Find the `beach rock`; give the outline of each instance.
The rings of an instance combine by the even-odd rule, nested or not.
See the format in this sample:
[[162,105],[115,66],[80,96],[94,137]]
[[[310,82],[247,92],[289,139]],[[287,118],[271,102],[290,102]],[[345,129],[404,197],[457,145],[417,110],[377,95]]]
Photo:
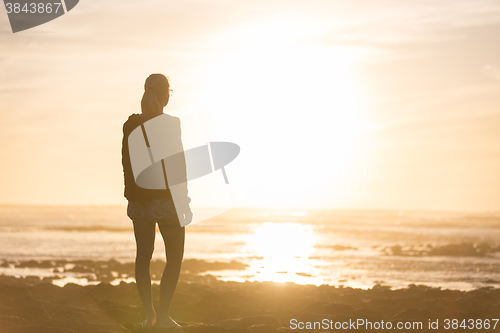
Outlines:
[[291,296],[289,296],[283,295],[285,296],[280,296],[273,299],[268,302],[268,307],[270,308],[286,310],[301,310],[304,306],[304,300],[300,298]]
[[75,330],[66,328],[61,328],[46,326],[17,326],[8,328],[2,330],[2,333],[78,333]]
[[[280,327],[275,330],[280,333],[285,332],[295,332],[298,330],[294,330],[292,329],[288,326],[286,327]],[[320,332],[324,333],[323,332],[325,333],[329,333],[334,331],[325,330]]]
[[443,318],[443,315],[447,312],[446,308],[445,308],[441,306],[436,306],[432,305],[434,306],[429,306],[422,309],[422,312],[424,312],[428,314],[428,319],[432,319],[434,318],[438,319]]
[[[189,301],[195,301],[194,297],[196,297],[196,300],[199,300],[210,294],[214,294],[214,288],[207,285],[195,284],[179,283],[177,288],[176,295],[177,295],[184,300]],[[186,298],[187,295],[190,298]]]
[[226,319],[231,318],[232,315],[227,307],[225,307],[222,305],[215,305],[212,303],[207,301],[203,301],[196,304],[197,308],[197,313],[203,317],[205,321],[213,322],[214,319],[218,321]]
[[233,327],[228,329],[227,328],[226,333],[247,333],[249,332],[248,329],[246,329]]
[[87,322],[80,325],[79,325],[77,329],[78,333],[90,333],[98,331],[108,331],[120,333],[130,333],[130,330],[119,324],[113,323],[93,323]]
[[47,321],[47,325],[55,327],[61,327],[72,328],[76,329],[81,324],[88,322],[88,317],[87,313],[83,311],[71,309],[65,313],[61,312],[53,316]]
[[63,288],[65,291],[68,290],[80,289],[84,287],[83,286],[73,283],[68,283],[66,284],[65,284]]
[[256,316],[246,317],[240,319],[236,325],[237,328],[247,328],[256,325],[266,325],[275,328],[278,326],[278,322],[276,318],[271,316],[265,315],[260,315]]
[[16,308],[12,308],[4,310],[4,314],[9,314],[23,318],[31,324],[38,324],[46,321],[49,317],[47,313],[44,308],[33,306],[28,306],[30,305]]
[[385,317],[378,311],[376,311],[371,309],[367,309],[363,308],[364,309],[360,309],[356,310],[352,313],[352,317],[357,319],[358,318],[366,319],[373,322],[382,320]]
[[110,307],[103,309],[103,314],[104,314],[111,319],[115,320],[115,321],[120,323],[128,321],[139,321],[143,320],[142,311],[131,311],[126,307],[122,305],[123,306],[118,306]]
[[73,288],[68,288],[68,290],[64,290],[64,295],[63,299],[60,303],[60,307],[65,307],[63,306],[69,305],[79,307],[91,307],[95,306],[99,303],[99,299],[96,298],[88,289],[80,288],[77,289]]
[[289,326],[289,323],[290,319],[297,319],[298,322],[319,322],[324,319],[326,318],[330,320],[336,319],[340,316],[344,319],[348,319],[346,316],[342,315],[328,315],[316,313],[306,312],[302,312],[299,314],[291,316],[284,321],[286,321],[286,325]]
[[6,328],[14,326],[22,326],[29,325],[29,322],[23,318],[11,315],[1,314],[0,315],[0,331],[4,328]]
[[0,303],[6,305],[8,305],[10,300],[23,298],[28,297],[32,297],[32,295],[27,286],[23,284],[19,285],[13,285],[4,284],[0,285]]
[[313,302],[305,307],[302,312],[309,312],[316,313],[329,314],[333,315],[338,314],[350,315],[354,312],[351,306],[346,304],[331,303],[321,302]]
[[[16,326],[18,326],[18,324],[13,323],[9,321],[7,321],[0,319],[0,331],[5,328]],[[29,325],[28,321],[27,323],[26,321],[25,325]]]
[[270,325],[264,324],[259,324],[257,325],[253,325],[249,328],[251,332],[260,333],[276,333],[277,331],[275,327]]
[[18,298],[18,299],[11,300],[9,303],[9,307],[12,308],[17,308],[27,306],[25,305],[33,306],[41,308],[45,308],[51,304],[48,300],[39,299],[35,299],[31,296],[29,295],[27,296]]
[[[285,332],[294,332],[297,330],[293,330],[289,327],[280,327],[275,330],[280,333]],[[323,331],[321,332],[328,333],[332,331],[330,331]]]
[[435,319],[435,317],[428,311],[417,309],[409,308],[411,309],[407,309],[403,310],[391,318],[392,319],[396,319],[400,321],[410,321],[414,320],[423,321],[421,322],[426,321],[429,319]]
[[50,282],[46,282],[42,280],[41,283],[39,283],[35,285],[30,287],[29,290],[32,295],[32,297],[40,299],[47,299],[48,297],[52,298],[61,294],[62,288],[53,284]]
[[397,306],[395,305],[393,300],[391,299],[375,299],[368,301],[364,306],[365,308],[374,309],[377,311],[381,312],[385,317],[391,317],[400,312],[403,307]]
[[337,295],[332,293],[332,297],[329,299],[333,300],[338,303],[343,303],[351,305],[354,304],[359,303],[364,299],[355,293],[349,293],[341,295]]
[[493,314],[497,315],[495,317],[499,316],[498,315],[498,312],[496,313],[491,312],[491,316],[489,311],[467,311],[463,313],[464,318],[477,319],[490,319],[493,317],[492,314]]
[[429,299],[433,299],[450,298],[452,299],[458,297],[461,293],[453,290],[442,290],[438,288],[430,288],[428,289],[422,290],[415,294],[415,297],[420,298]]
[[116,293],[116,289],[114,286],[107,282],[102,282],[96,285],[92,286],[91,287],[91,293],[94,295],[99,295],[101,299],[104,298],[109,299],[109,297],[114,295]]
[[11,322],[18,326],[24,325],[28,325],[29,323],[24,318],[13,315],[7,314],[1,311],[0,312],[0,320],[7,321]]
[[217,333],[226,332],[226,329],[218,325],[207,324],[199,323],[190,323],[186,325],[187,324],[178,323],[183,326],[182,327],[182,331],[192,333]]
[[463,317],[463,313],[456,311],[447,311],[443,316],[443,318],[450,319],[466,319],[464,318]]
[[240,320],[238,319],[228,319],[220,321],[220,323],[223,327],[228,328],[236,328],[236,327]]

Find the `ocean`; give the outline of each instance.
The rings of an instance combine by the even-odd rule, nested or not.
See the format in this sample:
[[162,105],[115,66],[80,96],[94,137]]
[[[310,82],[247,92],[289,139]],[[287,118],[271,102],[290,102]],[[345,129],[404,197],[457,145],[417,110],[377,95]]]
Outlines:
[[[223,215],[186,227],[185,259],[196,259],[208,262],[236,262],[244,264],[241,268],[201,272],[225,281],[269,281],[319,285],[323,284],[368,289],[378,284],[400,289],[412,284],[463,290],[468,290],[490,286],[500,288],[500,213],[460,213],[415,211],[285,210],[233,209]],[[123,206],[0,206],[0,275],[54,277],[53,283],[61,285],[70,282],[85,284],[91,283],[84,272],[75,273],[64,269],[55,270],[42,264],[20,265],[26,261],[67,260],[114,260],[124,263],[135,262],[135,242],[132,225]],[[153,259],[165,259],[163,241],[158,228]],[[134,280],[131,276],[117,276],[114,282]]]

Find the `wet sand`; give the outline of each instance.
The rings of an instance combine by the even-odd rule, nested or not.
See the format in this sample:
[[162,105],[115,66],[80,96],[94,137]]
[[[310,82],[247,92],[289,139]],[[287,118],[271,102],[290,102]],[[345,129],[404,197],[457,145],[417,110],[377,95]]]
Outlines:
[[[451,332],[444,329],[444,319],[492,319],[500,315],[500,289],[484,288],[467,292],[412,285],[406,289],[392,290],[387,286],[376,286],[368,290],[328,286],[299,285],[291,283],[257,282],[225,282],[217,280],[213,275],[198,275],[207,270],[242,269],[239,263],[210,263],[197,260],[185,260],[177,290],[172,305],[171,316],[182,325],[185,332],[296,332],[300,329],[291,329],[295,324],[311,322],[345,322],[361,319],[373,322],[393,322],[419,321],[423,323],[422,329],[404,331],[426,331],[429,320],[439,320],[441,329],[433,329],[428,332]],[[141,329],[140,324],[145,317],[134,282],[130,283],[123,282],[115,286],[107,282],[83,286],[71,283],[61,287],[54,285],[51,278],[0,276],[0,332],[10,333],[19,332],[83,333],[92,332],[164,332],[168,329]],[[106,280],[112,271],[126,276],[133,272],[133,263],[121,264],[115,261],[104,262],[86,261],[69,262],[63,261],[27,262],[16,264],[27,267],[58,267],[66,265],[68,270],[93,272],[98,279]],[[165,262],[152,262],[152,276],[160,274]],[[154,305],[158,307],[159,285],[153,284]],[[318,327],[317,332],[339,332],[343,329],[326,329]],[[361,326],[356,331],[370,331]]]

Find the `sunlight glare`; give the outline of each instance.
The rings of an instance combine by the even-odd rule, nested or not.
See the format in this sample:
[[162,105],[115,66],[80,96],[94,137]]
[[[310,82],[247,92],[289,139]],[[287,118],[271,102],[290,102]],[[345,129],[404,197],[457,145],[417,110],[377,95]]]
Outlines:
[[309,226],[297,223],[275,223],[267,222],[256,228],[254,233],[247,242],[247,251],[256,255],[259,259],[254,260],[251,264],[250,270],[255,277],[255,281],[265,281],[284,282],[291,281],[299,283],[313,282],[305,276],[311,273],[311,268],[308,264],[309,258],[314,249],[315,239],[313,229]]
[[[240,170],[242,174],[252,173],[267,186],[284,189],[289,185],[289,179],[294,178],[299,170],[309,170],[313,164],[315,172],[301,174],[302,183],[295,183],[293,193],[321,193],[320,185],[327,179],[338,177],[332,170],[358,164],[366,154],[362,137],[366,119],[364,113],[366,99],[360,86],[356,65],[359,55],[357,49],[305,41],[299,36],[316,33],[314,29],[294,36],[293,32],[302,28],[287,21],[283,24],[256,26],[252,29],[246,29],[230,50],[218,51],[217,56],[209,62],[201,78],[203,85],[199,95],[198,109],[212,117],[209,124],[211,138],[228,140],[230,138],[246,149],[244,154],[257,154],[255,163],[278,163],[299,155],[287,169],[283,169],[279,175],[269,174],[266,169]],[[313,205],[321,197],[290,198],[292,191],[285,191],[285,195],[270,198],[263,197],[260,206],[272,201],[278,207],[292,208],[306,202]],[[242,125],[248,131],[258,131],[254,136],[242,135]],[[259,149],[270,145],[269,138],[274,146],[280,149]],[[342,181],[341,177],[332,181]],[[256,149],[255,153],[248,148]]]

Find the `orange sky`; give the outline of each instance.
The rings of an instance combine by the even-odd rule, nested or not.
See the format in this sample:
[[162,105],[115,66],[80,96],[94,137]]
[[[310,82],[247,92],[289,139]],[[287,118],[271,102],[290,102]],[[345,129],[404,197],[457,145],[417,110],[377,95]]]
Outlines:
[[211,138],[240,144],[241,154],[227,169],[236,206],[283,208],[337,208],[467,210],[500,210],[500,3],[496,1],[254,1],[82,1],[67,15],[38,27],[12,35],[5,10],[0,13],[0,203],[43,204],[125,204],[120,153],[122,124],[130,114],[139,112],[144,80],[151,73],[160,72],[170,76],[175,93],[165,112],[193,109],[205,113]]

